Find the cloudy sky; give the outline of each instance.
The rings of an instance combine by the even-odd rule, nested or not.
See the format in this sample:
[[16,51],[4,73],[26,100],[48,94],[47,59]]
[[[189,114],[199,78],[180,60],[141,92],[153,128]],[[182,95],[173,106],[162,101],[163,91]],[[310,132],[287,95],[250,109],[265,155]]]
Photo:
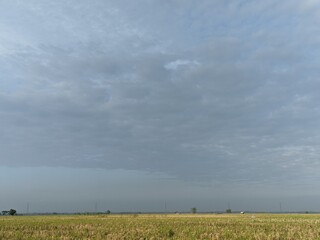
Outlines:
[[320,194],[314,190],[320,188],[320,81],[319,77],[320,29],[320,3],[315,0],[260,0],[66,0],[0,0],[0,208],[14,208],[24,213],[29,202],[30,211],[92,211],[96,208],[101,211],[186,211],[195,206],[201,211],[225,210],[229,203],[234,210],[278,211],[280,201],[284,210],[320,210]]

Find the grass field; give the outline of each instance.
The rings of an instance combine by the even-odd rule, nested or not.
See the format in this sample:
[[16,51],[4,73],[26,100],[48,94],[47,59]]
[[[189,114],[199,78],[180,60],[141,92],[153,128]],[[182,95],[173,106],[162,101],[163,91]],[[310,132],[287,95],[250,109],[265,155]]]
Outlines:
[[211,214],[185,214],[151,215],[143,214],[141,215],[90,215],[24,216],[4,216],[0,217],[0,239],[241,239],[245,240],[250,239],[290,239],[294,240],[301,239],[320,239],[320,215],[312,214],[246,214],[242,215],[238,214],[221,214],[217,215]]

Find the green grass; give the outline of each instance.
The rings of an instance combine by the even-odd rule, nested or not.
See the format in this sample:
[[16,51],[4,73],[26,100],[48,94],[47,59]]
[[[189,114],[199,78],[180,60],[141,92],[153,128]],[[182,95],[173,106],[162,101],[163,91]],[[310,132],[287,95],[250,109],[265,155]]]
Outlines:
[[320,215],[312,214],[244,214],[246,215],[235,214],[205,215],[207,214],[151,215],[91,215],[87,216],[83,215],[61,216],[26,216],[0,217],[0,239],[112,239],[240,239],[246,240],[255,239],[290,239],[294,240],[301,239],[320,239]]

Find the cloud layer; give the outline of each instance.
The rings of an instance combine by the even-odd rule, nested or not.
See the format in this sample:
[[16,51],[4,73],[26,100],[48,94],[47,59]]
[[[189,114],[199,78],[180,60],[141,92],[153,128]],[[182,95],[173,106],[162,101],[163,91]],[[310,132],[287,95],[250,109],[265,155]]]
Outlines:
[[318,159],[320,153],[319,98],[318,90],[320,86],[317,47],[319,43],[318,14],[320,9],[316,1],[269,1],[265,2],[247,1],[160,1],[80,1],[16,1],[0,2],[0,130],[1,166],[65,166],[73,168],[97,168],[138,170],[163,173],[183,179],[203,179],[221,181],[271,182],[316,179],[320,166]]

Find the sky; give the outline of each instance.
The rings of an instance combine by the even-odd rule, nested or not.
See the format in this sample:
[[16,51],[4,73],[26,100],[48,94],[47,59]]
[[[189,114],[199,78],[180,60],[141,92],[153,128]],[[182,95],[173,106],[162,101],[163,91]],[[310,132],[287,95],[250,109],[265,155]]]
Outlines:
[[233,210],[270,211],[283,211],[320,211],[320,166],[320,82],[319,75],[320,49],[320,3],[315,0],[259,1],[255,0],[58,0],[0,0],[0,209],[16,208],[18,212],[29,212],[140,211],[188,211],[194,206],[200,211],[224,211],[229,205]]

